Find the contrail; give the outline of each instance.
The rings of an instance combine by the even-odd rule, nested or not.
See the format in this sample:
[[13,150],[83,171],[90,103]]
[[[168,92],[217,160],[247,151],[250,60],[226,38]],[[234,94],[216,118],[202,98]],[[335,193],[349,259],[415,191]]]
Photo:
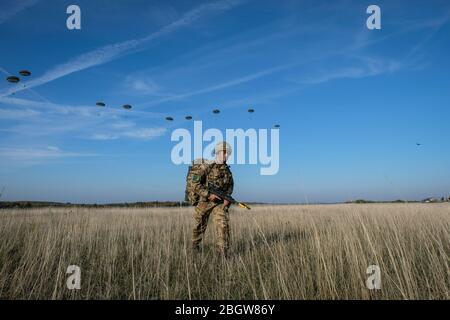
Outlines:
[[[51,102],[46,98],[40,94],[33,90],[28,87],[22,87],[22,90],[27,90],[42,100],[49,103]],[[6,75],[11,75],[11,73],[4,69],[5,68],[0,67],[0,71],[4,73]]]
[[10,74],[4,69],[0,67],[0,71],[4,73],[5,75],[9,76]]
[[[178,100],[190,97],[220,90],[232,87],[258,79],[287,69],[296,67],[320,60],[347,53],[359,49],[400,36],[413,30],[419,29],[425,29],[431,27],[440,29],[443,25],[447,23],[449,19],[449,14],[447,13],[443,18],[426,21],[416,26],[410,26],[378,39],[360,42],[336,51],[330,51],[303,61],[283,64],[266,69],[234,79],[191,92],[179,94],[147,102],[142,103],[136,106],[143,107],[148,107],[171,101]],[[339,74],[332,75],[335,77],[360,77],[365,75],[363,74],[355,74],[355,70],[345,70],[352,73],[339,75]],[[369,70],[368,75],[375,75],[381,71],[379,70]],[[422,42],[418,47],[414,49],[412,53],[423,46]],[[438,31],[434,30],[430,37],[431,37]],[[392,70],[399,67],[394,66],[390,66]],[[328,79],[322,79],[316,83],[322,82]],[[428,37],[425,42],[429,40]]]
[[12,4],[4,4],[4,6],[8,6],[8,9],[4,9],[3,7],[0,7],[0,24],[4,23],[5,22],[9,19],[27,8],[32,6],[38,2],[38,0],[14,0]]
[[[223,0],[220,1],[204,4],[186,13],[182,17],[159,30],[145,37],[138,39],[134,39],[104,46],[95,50],[83,54],[53,68],[40,77],[26,83],[28,88],[35,87],[84,69],[103,64],[137,51],[144,45],[160,37],[171,33],[181,28],[190,24],[199,19],[203,16],[215,12],[227,11],[243,2],[240,0]],[[7,96],[15,92],[23,90],[23,88],[17,87],[0,93],[0,97]]]
[[215,85],[192,92],[171,96],[154,101],[140,104],[136,106],[142,107],[145,106],[150,106],[162,103],[163,102],[171,101],[185,98],[202,94],[216,91],[231,87],[254,80],[273,73],[279,71],[298,65],[294,63],[290,63],[259,71],[255,73],[251,74],[235,79],[231,80],[227,82]]

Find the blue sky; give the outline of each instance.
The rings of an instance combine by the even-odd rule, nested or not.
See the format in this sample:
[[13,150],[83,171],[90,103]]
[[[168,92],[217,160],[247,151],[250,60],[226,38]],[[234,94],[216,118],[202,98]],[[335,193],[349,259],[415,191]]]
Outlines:
[[[235,197],[250,201],[281,202],[336,202],[361,198],[378,200],[411,199],[450,195],[450,107],[450,4],[446,1],[207,1],[83,1],[7,0],[0,3],[0,72],[3,78],[26,68],[33,74],[18,84],[0,81],[0,188],[5,187],[2,200],[43,200],[73,202],[110,202],[160,200],[182,200],[187,167],[173,165],[169,155],[174,144],[169,138],[175,128],[191,129],[194,124],[183,119],[187,114],[203,121],[204,128],[270,128],[276,123],[280,124],[280,170],[275,176],[261,176],[256,165],[234,165]],[[382,30],[368,30],[366,9],[371,3],[381,6]],[[73,3],[81,7],[81,30],[68,30],[66,8]],[[101,110],[94,105],[100,99],[108,106]],[[121,108],[122,104],[131,104],[134,108],[128,111]],[[218,117],[210,111],[217,107],[222,111]],[[165,116],[174,116],[175,122],[165,122]],[[255,109],[254,115],[245,112],[250,106]]]

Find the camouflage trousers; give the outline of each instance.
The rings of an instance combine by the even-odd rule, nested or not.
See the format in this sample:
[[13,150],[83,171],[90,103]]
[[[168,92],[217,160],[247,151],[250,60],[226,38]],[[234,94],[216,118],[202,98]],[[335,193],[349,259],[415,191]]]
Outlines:
[[192,241],[194,247],[198,246],[201,242],[207,227],[209,217],[212,213],[215,230],[217,248],[220,253],[226,254],[229,248],[230,237],[229,218],[228,206],[226,206],[222,203],[208,202],[200,202],[195,208],[194,218],[195,222],[193,230]]

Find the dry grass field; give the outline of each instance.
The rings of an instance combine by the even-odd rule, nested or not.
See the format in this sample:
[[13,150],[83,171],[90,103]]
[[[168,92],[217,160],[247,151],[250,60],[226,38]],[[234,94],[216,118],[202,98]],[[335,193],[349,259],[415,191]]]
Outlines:
[[[6,209],[0,211],[0,298],[5,299],[450,299],[449,257],[450,253],[450,205],[446,203],[435,204],[362,204],[283,206],[256,206],[250,211],[235,208],[231,209],[232,244],[231,257],[225,260],[215,254],[213,221],[210,220],[203,251],[199,256],[192,256],[190,242],[192,222],[192,208],[116,209],[61,209],[53,208],[31,209]],[[382,286],[381,290],[368,290],[366,286],[366,270],[369,265],[380,265]],[[68,265],[78,265],[81,269],[81,290],[68,290],[66,286]]]

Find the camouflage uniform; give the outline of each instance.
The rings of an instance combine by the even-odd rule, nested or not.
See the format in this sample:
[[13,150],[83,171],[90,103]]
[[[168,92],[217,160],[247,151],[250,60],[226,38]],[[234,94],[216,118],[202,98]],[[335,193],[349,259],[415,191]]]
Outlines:
[[212,182],[223,191],[231,195],[234,185],[232,174],[227,164],[220,164],[214,162],[202,164],[193,179],[193,190],[199,197],[199,201],[195,208],[194,218],[195,222],[192,239],[194,248],[198,248],[206,229],[209,217],[212,213],[215,227],[217,246],[220,253],[226,254],[229,247],[230,235],[228,206],[221,201],[215,202],[208,199],[209,193],[207,187],[208,182]]

